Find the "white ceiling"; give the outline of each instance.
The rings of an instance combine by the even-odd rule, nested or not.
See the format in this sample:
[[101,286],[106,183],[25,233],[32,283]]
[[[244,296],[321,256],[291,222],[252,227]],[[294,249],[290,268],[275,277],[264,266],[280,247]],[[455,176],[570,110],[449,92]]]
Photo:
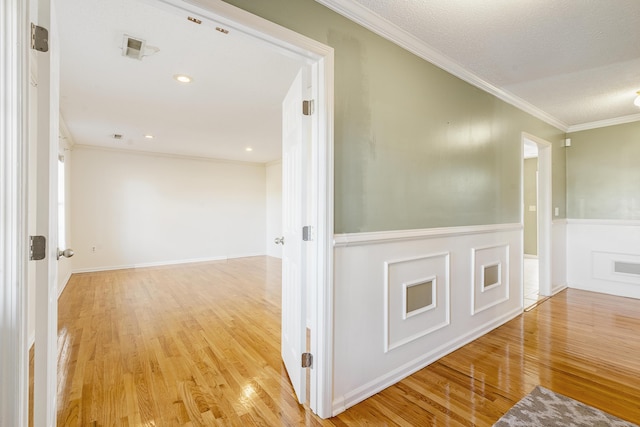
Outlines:
[[[57,6],[61,48],[61,112],[74,143],[263,163],[278,159],[281,151],[281,101],[302,62],[239,33],[221,34],[212,23],[193,24],[184,17],[137,0],[58,0]],[[567,131],[640,119],[640,111],[632,102],[640,86],[640,0],[589,1],[585,0],[317,0],[422,56],[458,76]],[[126,34],[143,39],[159,51],[138,61],[122,57],[122,36]],[[176,73],[187,73],[195,79],[190,85],[179,84],[171,78]],[[124,136],[119,142],[111,137],[116,132]],[[143,138],[148,132],[156,137],[152,140]]]
[[316,0],[378,32],[401,43],[412,50],[434,58],[436,64],[469,81],[482,81],[499,95],[516,104],[539,112],[538,116],[570,130],[595,122],[640,120],[640,110],[632,104],[640,85],[640,0],[472,0]]
[[[187,21],[187,17],[134,0],[58,0],[57,7],[61,52],[61,113],[74,143],[126,149],[264,163],[281,158],[281,104],[286,92],[302,63],[242,34],[231,32],[227,35],[215,30],[215,25],[205,22],[200,25]],[[122,57],[123,34],[146,40],[148,46],[157,47],[146,50],[151,55],[139,60]],[[172,78],[177,73],[185,73],[194,78],[191,84],[180,84]],[[119,141],[112,138],[112,134],[123,134]],[[154,135],[154,139],[144,139],[146,133]],[[252,147],[254,151],[246,152],[246,147]]]

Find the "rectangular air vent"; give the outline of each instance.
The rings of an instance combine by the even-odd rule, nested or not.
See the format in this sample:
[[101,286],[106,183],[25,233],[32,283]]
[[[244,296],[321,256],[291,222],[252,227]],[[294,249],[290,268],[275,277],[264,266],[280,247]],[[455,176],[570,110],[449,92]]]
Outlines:
[[124,34],[123,41],[122,52],[123,56],[134,59],[141,60],[143,56],[145,48],[146,41],[139,39],[134,38]]
[[403,318],[407,318],[424,312],[435,307],[435,283],[436,277],[422,280],[411,283],[404,283],[404,309]]
[[617,273],[636,275],[640,275],[640,263],[636,263],[626,262],[614,261],[614,272]]
[[483,266],[483,272],[482,279],[483,277],[482,283],[483,291],[496,285],[500,285],[500,264],[491,265]]

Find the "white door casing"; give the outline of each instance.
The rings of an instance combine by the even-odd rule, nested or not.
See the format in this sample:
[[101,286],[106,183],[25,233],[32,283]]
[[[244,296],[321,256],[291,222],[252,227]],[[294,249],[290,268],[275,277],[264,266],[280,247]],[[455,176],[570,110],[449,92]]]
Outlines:
[[37,63],[37,140],[36,234],[45,237],[47,241],[46,254],[43,260],[36,261],[36,271],[35,294],[36,298],[34,376],[34,426],[56,426],[57,326],[57,250],[58,211],[57,204],[58,172],[59,98],[59,56],[54,9],[54,2],[50,0],[37,0],[37,13],[33,15],[35,24],[48,29],[49,34],[49,52],[38,52],[32,57]]
[[[310,343],[315,355],[311,381],[318,383],[311,390],[311,409],[324,419],[332,415],[333,295],[333,159],[334,52],[332,48],[223,2],[168,0],[158,0],[153,3],[199,16],[204,19],[247,34],[286,52],[306,59],[313,70],[314,95],[317,113],[313,117],[312,154],[313,188],[317,197],[313,215],[317,219],[314,246],[317,256],[314,293],[315,304],[311,321],[317,339]],[[27,137],[20,132],[28,127],[28,114],[25,107],[28,82],[26,60],[29,50],[29,21],[36,18],[28,16],[27,0],[7,0],[2,2],[2,57],[8,61],[1,63],[3,73],[7,71],[1,82],[6,104],[2,105],[1,120],[12,125],[4,128],[2,134],[0,199],[7,202],[7,216],[0,216],[2,231],[11,230],[1,252],[0,274],[11,284],[0,303],[11,317],[6,319],[13,329],[2,331],[1,367],[3,375],[10,369],[17,371],[10,381],[1,381],[2,404],[11,409],[0,413],[2,425],[26,425],[28,380],[26,364],[27,331],[26,294],[27,212],[26,205],[27,197],[20,179],[26,177],[27,156],[19,151],[27,145]],[[36,363],[37,390],[35,399],[37,425],[54,425],[55,401],[56,356],[53,345],[39,351],[45,358]],[[38,268],[38,274],[49,276],[44,291],[38,283],[36,307],[40,312],[40,306],[55,307],[55,263],[51,261],[56,252],[55,236],[49,236],[46,267]],[[38,313],[36,343],[43,340],[48,344],[55,338],[55,323],[44,320],[55,319],[56,313],[49,311]],[[49,70],[39,69],[40,78],[48,81],[49,105],[58,92],[51,92],[51,82],[58,79],[51,67],[57,64],[50,56]],[[54,146],[47,145],[50,158],[48,174],[53,177],[49,189],[55,192],[56,184]],[[49,143],[57,142],[57,132],[50,127],[57,127],[58,121],[52,118],[58,114],[57,108],[49,111]],[[53,53],[57,49],[54,28],[49,28]],[[47,228],[56,233],[55,221],[49,216]],[[40,12],[48,11],[49,0],[35,0],[45,6]],[[46,26],[50,18],[37,18],[39,25]],[[44,203],[55,208],[50,199]],[[41,153],[39,161],[47,157]]]
[[301,356],[306,348],[306,310],[305,249],[302,239],[302,228],[306,214],[306,144],[303,139],[306,134],[302,112],[303,70],[299,70],[283,102],[282,111],[282,180],[283,192],[282,196],[283,208],[282,226],[283,236],[282,265],[282,297],[281,352],[284,364],[299,402],[303,403],[306,396],[306,375],[301,365]]
[[[551,143],[535,136],[523,132],[521,144],[523,147],[525,139],[534,142],[538,148],[538,194],[537,199],[538,249],[539,277],[539,295],[548,296],[552,295],[551,270],[551,236],[552,232],[551,228],[552,214],[552,161],[551,157],[552,147]],[[523,184],[521,181],[521,205],[524,210]],[[521,213],[521,221],[523,222],[524,212]],[[524,170],[523,163],[520,170]]]
[[27,64],[29,32],[27,0],[3,0],[0,4],[0,99],[0,389],[0,426],[24,426],[28,424],[28,377],[27,296],[26,278],[28,245],[27,220],[26,166],[28,155],[27,106],[28,68]]

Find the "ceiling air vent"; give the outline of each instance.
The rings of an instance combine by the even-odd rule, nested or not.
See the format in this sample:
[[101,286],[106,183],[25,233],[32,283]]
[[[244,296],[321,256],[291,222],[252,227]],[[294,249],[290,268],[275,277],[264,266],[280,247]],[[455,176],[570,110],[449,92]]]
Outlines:
[[123,56],[134,59],[141,60],[144,55],[146,41],[139,39],[134,38],[125,34],[123,38],[123,42],[122,51]]

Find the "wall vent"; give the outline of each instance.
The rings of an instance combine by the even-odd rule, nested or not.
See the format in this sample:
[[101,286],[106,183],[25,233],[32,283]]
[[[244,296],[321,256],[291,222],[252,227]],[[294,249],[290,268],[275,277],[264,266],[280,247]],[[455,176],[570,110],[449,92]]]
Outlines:
[[500,284],[500,279],[501,273],[500,268],[500,264],[494,264],[492,265],[483,266],[482,285],[483,291]]
[[129,58],[134,59],[141,60],[144,55],[146,41],[139,39],[134,38],[124,34],[123,38],[122,55]]
[[636,275],[640,276],[640,263],[636,263],[626,262],[614,261],[614,272],[617,273]]

